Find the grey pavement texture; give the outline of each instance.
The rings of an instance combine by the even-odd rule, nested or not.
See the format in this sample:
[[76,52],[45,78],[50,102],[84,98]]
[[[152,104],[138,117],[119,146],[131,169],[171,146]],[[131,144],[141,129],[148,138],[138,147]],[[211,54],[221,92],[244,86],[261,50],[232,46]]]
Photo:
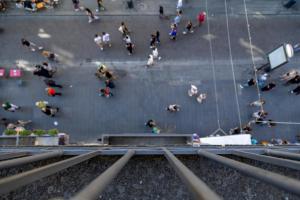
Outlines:
[[[192,199],[188,190],[164,157],[158,156],[133,156],[109,186],[104,191],[98,199],[116,199],[120,200],[127,199],[145,200],[150,199],[166,199],[183,200]],[[235,170],[198,156],[177,156],[180,160],[210,187],[226,200],[234,200],[247,199],[251,200],[272,199],[283,199],[296,200],[300,198],[257,180],[243,175]],[[99,156],[50,176],[18,189],[15,191],[0,197],[0,199],[27,200],[46,200],[57,197],[68,199],[88,184],[116,161],[120,157],[111,157]],[[300,174],[295,170],[291,170],[241,158],[230,156],[228,157],[274,172],[298,179]],[[1,170],[1,175],[11,175],[12,172],[25,170],[25,168],[30,169],[31,165],[24,165],[17,169]],[[35,163],[35,166],[42,166],[48,163],[46,161]]]
[[[22,112],[10,113],[0,110],[0,116],[12,119],[30,119],[34,121],[31,127],[49,129],[54,127],[53,122],[58,121],[58,129],[69,134],[72,142],[93,142],[104,133],[136,133],[151,132],[144,126],[144,122],[151,118],[156,120],[164,133],[183,133],[190,134],[196,132],[201,136],[207,136],[219,128],[228,132],[229,129],[239,125],[239,117],[243,125],[248,122],[252,112],[257,110],[246,105],[258,98],[256,87],[240,90],[236,84],[243,82],[253,75],[252,59],[245,15],[239,15],[239,11],[234,12],[229,7],[235,5],[233,1],[227,1],[228,25],[226,19],[225,1],[212,2],[198,1],[188,1],[192,4],[183,11],[188,11],[179,27],[179,35],[175,42],[168,40],[170,20],[160,20],[157,16],[138,13],[139,16],[124,13],[108,15],[91,24],[87,24],[88,18],[83,15],[58,15],[63,10],[53,11],[53,16],[32,14],[14,15],[12,10],[0,16],[0,26],[5,29],[0,35],[0,65],[6,68],[19,67],[24,70],[24,86],[18,87],[15,80],[6,79],[0,80],[3,91],[0,95],[2,101],[9,101],[23,107]],[[279,122],[289,122],[285,124],[278,124],[275,128],[255,127],[252,135],[259,140],[268,140],[274,136],[294,141],[299,128],[299,116],[296,108],[298,104],[297,96],[289,95],[288,91],[294,86],[284,87],[278,79],[280,74],[292,68],[299,68],[299,59],[296,55],[288,64],[272,73],[271,77],[278,85],[274,90],[261,94],[266,101],[265,110],[269,112],[269,118]],[[258,66],[266,62],[265,54],[284,42],[297,43],[299,39],[299,17],[294,9],[288,10],[289,15],[276,15],[276,8],[268,7],[275,15],[259,14],[248,15],[254,55],[254,62]],[[54,80],[64,85],[63,97],[48,97],[45,93],[43,79],[32,75],[31,71],[35,65],[45,60],[39,55],[21,47],[20,40],[22,36],[60,55],[60,63],[55,65],[59,68]],[[104,88],[104,83],[95,78],[94,73],[99,63],[105,63],[118,77],[115,90],[113,88],[114,97],[107,99],[98,96],[99,88]],[[181,34],[185,24],[199,9],[191,5],[197,4],[208,13],[208,22],[200,28],[196,28],[195,33],[185,36]],[[160,30],[162,43],[158,50],[163,59],[149,69],[145,68],[147,57],[150,53],[149,44],[150,33]],[[117,29],[121,21],[125,21],[132,32],[132,40],[136,47],[134,55],[128,56],[120,35]],[[60,106],[61,112],[54,118],[50,118],[39,111],[33,104],[38,100],[48,100],[52,105]],[[93,41],[94,33],[110,32],[112,41],[112,48],[99,51]],[[186,95],[191,83],[197,85],[200,91],[208,94],[207,100],[201,105]],[[182,110],[178,113],[167,113],[164,108],[173,102],[182,105]],[[247,1],[247,5],[254,9],[257,1]],[[168,1],[171,10],[176,1]],[[231,49],[232,63],[230,57]]]

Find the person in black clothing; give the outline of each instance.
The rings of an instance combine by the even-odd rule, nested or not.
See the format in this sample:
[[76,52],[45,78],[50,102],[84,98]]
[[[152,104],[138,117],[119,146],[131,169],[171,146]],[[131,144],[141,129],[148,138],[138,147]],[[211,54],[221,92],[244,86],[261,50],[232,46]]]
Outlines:
[[40,65],[36,65],[35,67],[35,71],[34,69],[33,74],[39,76],[43,76],[47,78],[52,78],[53,74],[54,73]]
[[41,109],[41,111],[47,115],[52,117],[56,116],[55,115],[59,110],[59,108],[55,107],[47,106]]
[[151,119],[147,121],[148,122],[144,124],[150,128],[156,127],[156,124],[154,120]]
[[270,83],[262,88],[261,87],[261,91],[268,91],[274,88],[276,85],[276,84],[272,82]]
[[47,86],[52,87],[64,88],[62,87],[64,86],[57,84],[56,83],[54,80],[49,79],[45,79],[44,82]]
[[248,78],[247,83],[238,85],[240,86],[240,88],[248,87],[252,86],[256,84],[256,81],[252,78],[250,79],[249,80]]
[[298,75],[295,76],[295,77],[289,80],[284,84],[286,85],[296,84],[300,83],[300,76]]
[[132,55],[133,51],[133,44],[132,43],[128,43],[127,42],[126,47],[129,53],[128,54],[128,55]]
[[155,48],[156,36],[157,35],[151,34],[150,45],[151,50],[153,48]]
[[107,87],[108,87],[112,89],[115,88],[115,85],[112,80],[109,79],[105,81],[106,88]]
[[299,85],[294,89],[289,92],[296,95],[299,95],[300,93],[300,85]]

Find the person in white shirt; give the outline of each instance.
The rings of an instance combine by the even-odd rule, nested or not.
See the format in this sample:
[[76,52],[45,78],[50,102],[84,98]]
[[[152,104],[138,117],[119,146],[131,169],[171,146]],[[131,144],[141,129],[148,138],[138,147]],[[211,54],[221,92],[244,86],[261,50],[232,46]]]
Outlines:
[[110,34],[109,34],[105,32],[103,32],[102,35],[102,40],[104,44],[105,45],[109,45],[107,46],[111,47],[110,38]]
[[181,10],[183,5],[183,1],[182,0],[178,0],[177,7],[176,7],[178,12],[179,11]]
[[151,54],[148,56],[147,67],[153,66],[154,64],[154,59],[152,54]]
[[102,50],[103,50],[103,46],[102,37],[97,34],[95,34],[94,41],[100,48]]
[[130,36],[128,35],[126,35],[124,39],[125,43],[127,44],[132,43],[131,40]]

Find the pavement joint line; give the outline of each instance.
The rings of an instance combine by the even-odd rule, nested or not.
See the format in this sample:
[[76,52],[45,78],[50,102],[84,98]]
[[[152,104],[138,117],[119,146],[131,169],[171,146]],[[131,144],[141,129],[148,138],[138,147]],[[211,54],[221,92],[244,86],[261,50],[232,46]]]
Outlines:
[[[272,123],[286,125],[300,125],[300,122],[286,122],[276,121],[272,121]],[[269,123],[269,121],[257,121],[260,122],[265,123]]]
[[229,50],[229,54],[230,58],[231,68],[233,79],[235,95],[235,100],[236,100],[238,116],[240,128],[242,131],[242,126],[241,115],[239,102],[238,98],[237,89],[236,78],[234,68],[232,54],[231,40],[230,37],[229,23],[227,11],[227,0],[224,0],[225,6],[226,20],[227,34]]
[[[250,49],[252,62],[253,65],[254,75],[256,82],[258,81],[257,70],[256,70],[257,68],[255,64],[253,49],[252,43],[252,39],[251,34],[249,21],[248,17],[248,13],[247,9],[246,0],[243,0],[245,12],[245,16],[247,25],[248,36],[250,45]],[[257,83],[256,85],[257,92],[258,96],[259,101],[260,100],[262,95],[261,94],[260,89]],[[261,110],[265,110],[263,109],[263,105],[260,106]]]

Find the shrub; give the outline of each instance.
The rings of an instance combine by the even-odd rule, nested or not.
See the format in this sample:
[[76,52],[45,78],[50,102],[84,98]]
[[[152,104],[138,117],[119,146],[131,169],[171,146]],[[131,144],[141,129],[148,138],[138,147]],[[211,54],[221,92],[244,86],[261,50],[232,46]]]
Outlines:
[[33,130],[33,133],[38,136],[41,136],[46,134],[46,131],[41,129],[37,129]]
[[22,130],[24,131],[20,131],[19,134],[21,136],[29,136],[32,132],[29,130]]
[[7,129],[4,131],[5,135],[16,135],[17,133],[15,130]]
[[56,136],[58,133],[59,132],[58,129],[51,129],[47,131],[50,136]]

